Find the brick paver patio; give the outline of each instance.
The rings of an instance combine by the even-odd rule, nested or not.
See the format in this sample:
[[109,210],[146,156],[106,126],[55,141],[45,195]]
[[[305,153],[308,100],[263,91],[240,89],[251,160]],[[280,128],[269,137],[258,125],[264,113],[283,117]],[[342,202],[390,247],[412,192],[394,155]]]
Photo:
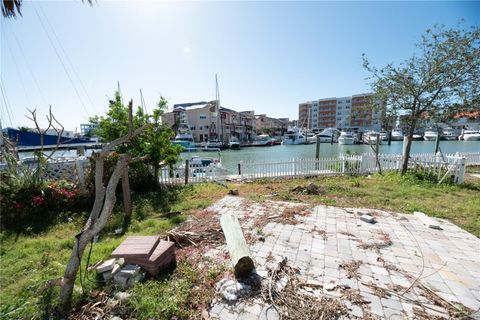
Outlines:
[[[250,248],[256,263],[257,274],[266,278],[268,268],[274,268],[285,256],[291,265],[299,268],[301,277],[306,281],[323,286],[323,294],[332,297],[341,297],[340,287],[344,285],[354,289],[359,289],[362,296],[369,304],[363,308],[343,299],[350,312],[349,318],[362,318],[365,310],[382,319],[398,319],[413,318],[415,303],[426,306],[425,310],[429,315],[449,318],[445,308],[433,304],[415,288],[422,284],[451,303],[459,302],[473,310],[480,310],[480,239],[447,221],[438,219],[443,230],[436,230],[425,227],[422,222],[412,215],[365,209],[347,209],[329,206],[317,206],[311,209],[311,215],[297,217],[300,223],[294,225],[271,222],[265,225],[262,230],[253,230],[253,220],[257,215],[277,216],[285,209],[299,204],[275,201],[255,202],[239,197],[227,196],[210,207],[220,215],[225,212],[237,214],[244,232],[263,234],[264,240],[253,243]],[[259,298],[252,298],[245,301],[240,300],[233,304],[217,299],[210,310],[210,317],[218,319],[278,319],[278,314]],[[368,283],[385,288],[409,288],[416,278],[415,286],[402,295],[402,289],[397,296],[379,297]],[[349,278],[341,265],[355,260],[360,261],[357,278]],[[371,224],[360,220],[358,212],[367,212],[376,217],[377,223]],[[368,244],[379,243],[387,240],[392,244],[378,249],[368,248]],[[333,283],[337,287],[333,290],[326,290],[324,285]],[[480,319],[480,314],[476,313],[472,317]]]

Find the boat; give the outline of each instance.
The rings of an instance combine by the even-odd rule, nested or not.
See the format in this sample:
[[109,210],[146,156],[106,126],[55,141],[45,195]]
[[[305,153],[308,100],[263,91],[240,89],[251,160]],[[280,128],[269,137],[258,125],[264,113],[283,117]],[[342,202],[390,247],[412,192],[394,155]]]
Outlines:
[[234,137],[231,137],[228,145],[230,149],[235,150],[239,150],[241,146],[239,141],[238,138]]
[[306,138],[302,131],[298,128],[296,127],[292,127],[294,128],[289,128],[287,132],[285,132],[282,138],[282,143],[285,145],[298,145],[305,144],[306,140]]
[[439,135],[438,130],[433,128],[427,128],[425,131],[424,136],[424,140],[429,141],[434,141],[436,140],[438,135]]
[[338,137],[340,134],[339,130],[338,130],[335,128],[327,128],[318,134],[321,143],[327,143],[334,142],[338,142]]
[[418,141],[423,140],[423,135],[420,133],[422,132],[416,131],[415,130],[412,136],[412,140],[414,141]]
[[403,130],[401,128],[397,127],[393,129],[391,133],[391,141],[403,141],[404,137]]
[[274,143],[274,139],[273,139],[268,135],[259,135],[257,136],[256,136],[252,144],[252,146],[258,147],[267,146],[272,146]]
[[221,150],[223,145],[222,144],[220,141],[216,140],[209,140],[205,142],[204,142],[201,148],[202,151],[219,151]]
[[387,132],[383,130],[381,131],[380,132],[380,137],[382,141],[388,141],[388,132]]
[[365,132],[363,135],[363,140],[365,144],[377,145],[377,138],[378,140],[378,144],[381,144],[380,134],[378,132],[372,131],[368,131],[370,132]]
[[355,144],[356,140],[356,137],[354,133],[352,132],[346,131],[342,131],[338,139],[338,143],[342,145],[351,145]]
[[459,136],[459,135],[453,128],[449,127],[448,127],[443,130],[443,133],[441,137],[442,140],[452,141],[453,140],[457,140]]
[[[228,171],[222,166],[220,158],[211,158],[196,156],[192,156],[189,160],[189,171],[191,176],[196,177],[205,177],[212,176],[214,172],[217,174],[220,172],[225,173]],[[184,163],[178,167],[177,177],[185,176],[185,163]]]
[[315,133],[308,131],[307,130],[306,137],[306,144],[312,144],[316,143],[316,140],[317,138]]
[[480,141],[480,130],[463,129],[461,134],[459,138],[460,140],[460,138],[465,141]]
[[190,132],[182,131],[179,130],[179,132],[175,137],[175,138],[172,142],[173,145],[178,145],[182,147],[182,151],[191,151],[196,150],[196,145],[195,145],[193,137]]

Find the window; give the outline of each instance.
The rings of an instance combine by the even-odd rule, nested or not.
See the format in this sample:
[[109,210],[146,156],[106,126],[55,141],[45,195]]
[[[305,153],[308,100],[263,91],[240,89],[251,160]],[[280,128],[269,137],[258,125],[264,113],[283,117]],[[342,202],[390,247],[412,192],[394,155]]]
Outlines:
[[191,126],[190,129],[191,130],[195,130],[197,128],[195,126]]
[[209,129],[209,126],[205,126],[206,129]]
[[201,126],[200,125],[199,130],[203,130],[203,127]]
[[350,103],[351,101],[350,100],[346,100],[346,103]]
[[206,119],[206,117],[207,119],[206,114],[200,114],[199,117],[199,119]]

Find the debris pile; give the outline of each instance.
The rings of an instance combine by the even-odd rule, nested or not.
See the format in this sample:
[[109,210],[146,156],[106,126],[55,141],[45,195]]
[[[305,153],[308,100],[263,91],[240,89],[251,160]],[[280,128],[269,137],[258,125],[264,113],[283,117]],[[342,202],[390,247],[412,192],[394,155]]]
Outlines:
[[313,183],[311,183],[306,186],[300,186],[300,185],[293,188],[289,191],[296,193],[311,195],[317,195],[324,194],[326,191],[326,189]]
[[268,283],[263,289],[263,295],[265,300],[271,304],[271,308],[274,308],[278,312],[281,319],[336,319],[342,316],[348,316],[348,310],[346,306],[338,300],[324,296],[319,290],[314,290],[305,284],[300,282],[298,276],[299,270],[288,265],[285,257],[274,269],[269,271],[268,278]]

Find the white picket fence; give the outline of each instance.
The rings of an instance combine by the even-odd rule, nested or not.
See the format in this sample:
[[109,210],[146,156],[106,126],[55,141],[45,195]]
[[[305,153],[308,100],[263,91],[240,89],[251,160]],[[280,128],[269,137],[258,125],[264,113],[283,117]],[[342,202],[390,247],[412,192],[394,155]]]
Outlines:
[[[240,172],[241,179],[280,178],[314,176],[342,175],[347,174],[365,174],[378,172],[380,168],[384,171],[393,170],[400,170],[402,163],[402,155],[396,154],[381,154],[378,158],[378,165],[374,154],[364,154],[360,155],[342,155],[338,158],[302,159],[294,159],[287,161],[268,161],[242,162],[240,165]],[[409,169],[422,172],[437,177],[440,182],[448,177],[452,177],[455,183],[463,183],[465,170],[465,165],[475,165],[480,164],[480,153],[469,153],[467,154],[450,154],[442,156],[433,154],[413,154],[409,162]]]

